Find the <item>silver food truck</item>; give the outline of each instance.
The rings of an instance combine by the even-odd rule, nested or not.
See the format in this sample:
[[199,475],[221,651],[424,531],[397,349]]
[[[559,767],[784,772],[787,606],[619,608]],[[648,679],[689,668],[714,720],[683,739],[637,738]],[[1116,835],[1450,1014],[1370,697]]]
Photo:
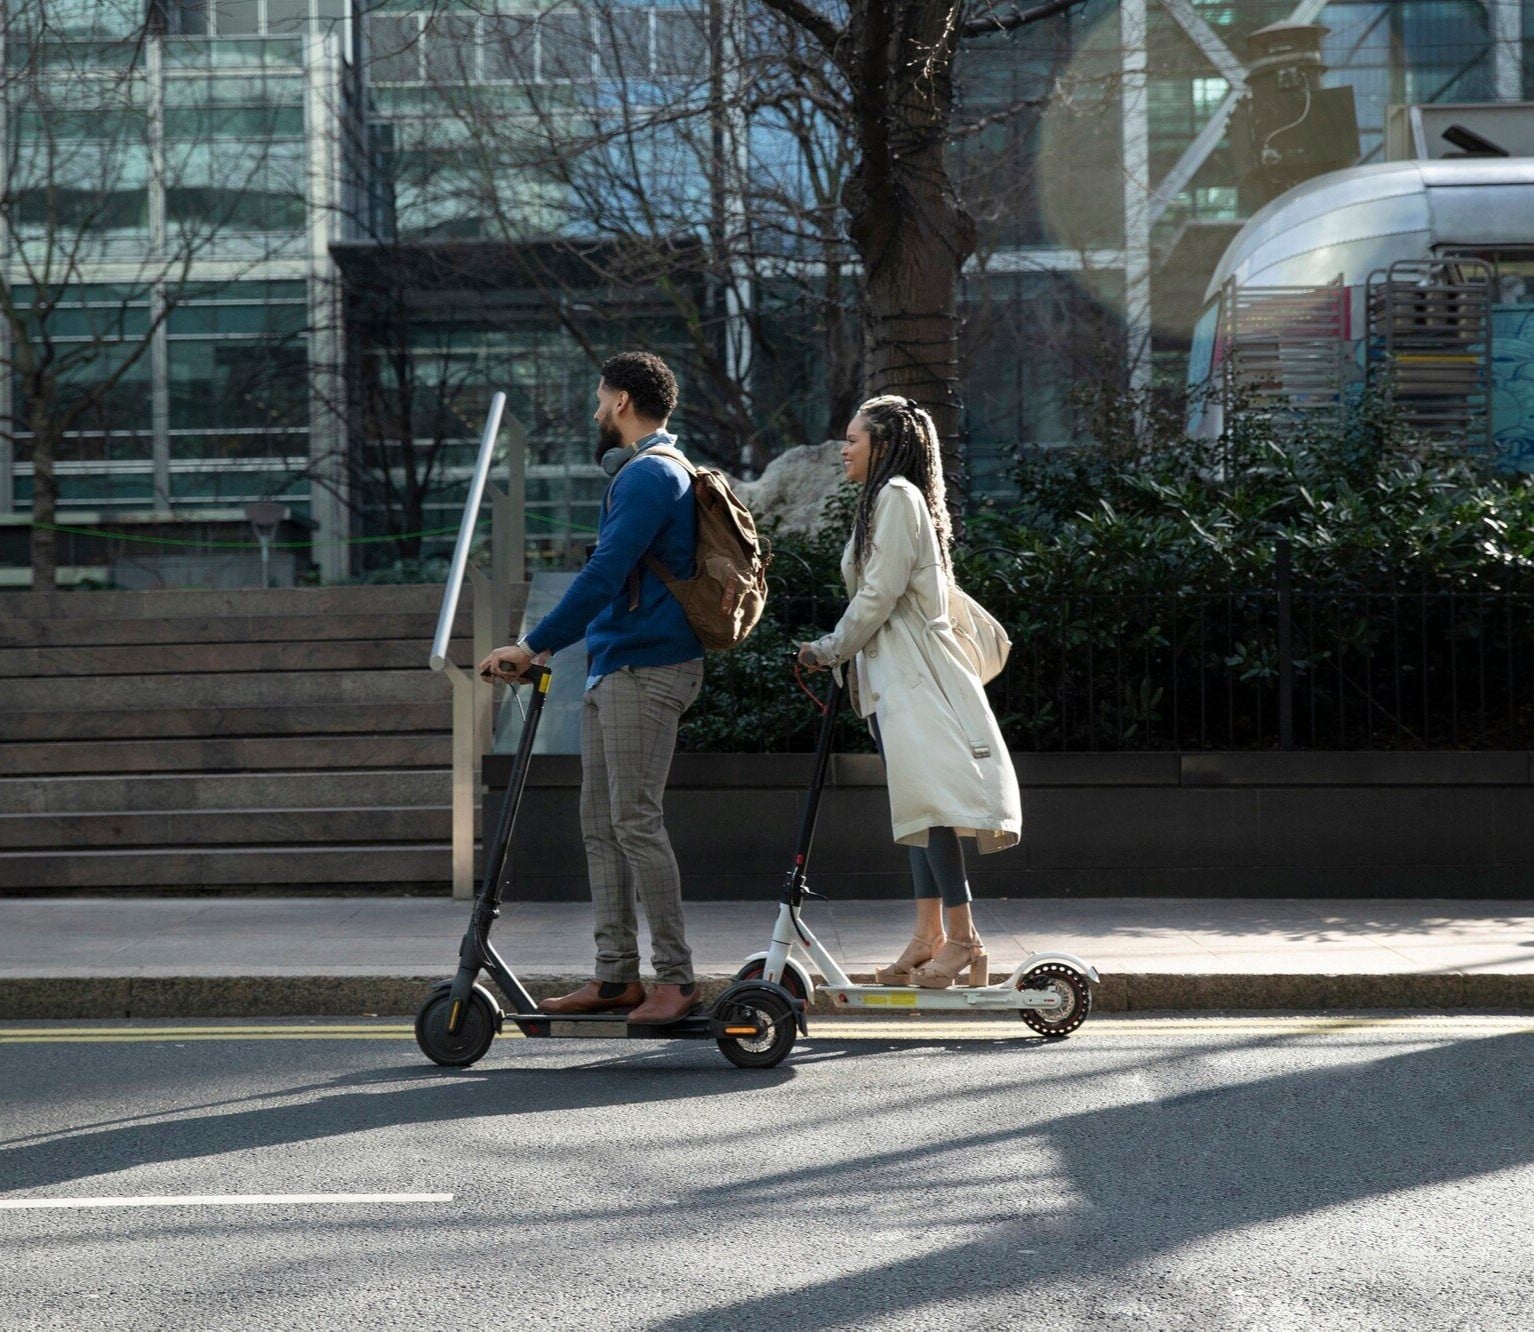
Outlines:
[[1204,438],[1219,434],[1227,405],[1239,394],[1242,402],[1290,413],[1336,413],[1370,386],[1386,389],[1410,425],[1510,469],[1534,472],[1534,156],[1395,161],[1331,172],[1303,183],[1264,206],[1238,233],[1215,268],[1192,339],[1189,370],[1191,432]]

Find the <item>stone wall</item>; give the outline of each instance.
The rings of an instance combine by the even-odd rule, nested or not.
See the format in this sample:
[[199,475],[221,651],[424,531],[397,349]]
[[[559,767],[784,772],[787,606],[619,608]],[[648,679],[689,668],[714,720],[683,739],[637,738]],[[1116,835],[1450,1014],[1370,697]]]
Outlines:
[[[1134,895],[1159,896],[1527,898],[1534,895],[1534,778],[1528,753],[1315,753],[1076,754],[1014,756],[1023,790],[1024,838],[1014,851],[970,859],[971,883],[978,897]],[[690,898],[772,898],[789,862],[810,755],[677,755],[666,813]],[[892,845],[881,765],[873,755],[834,757],[812,860],[811,885],[837,897],[903,897],[909,892],[904,851]],[[520,820],[514,896],[541,900],[582,899],[588,893],[577,817],[578,759],[536,759]],[[503,784],[509,760],[495,757],[486,764],[491,781]]]

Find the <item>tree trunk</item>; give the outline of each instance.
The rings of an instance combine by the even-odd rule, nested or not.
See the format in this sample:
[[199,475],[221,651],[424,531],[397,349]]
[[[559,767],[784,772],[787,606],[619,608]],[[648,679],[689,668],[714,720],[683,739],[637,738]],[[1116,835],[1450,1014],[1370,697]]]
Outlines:
[[50,593],[57,588],[57,533],[52,529],[57,516],[56,442],[50,420],[49,400],[33,397],[29,412],[32,431],[32,456],[34,473],[30,551],[33,591]]
[[865,334],[868,391],[874,395],[891,393],[913,398],[930,412],[940,435],[946,479],[957,503],[962,500],[967,480],[961,429],[962,401],[958,341],[957,286],[963,265],[973,251],[974,226],[958,202],[941,163],[926,172],[910,172],[901,191],[906,204],[885,218],[853,218],[854,237],[861,228],[877,238],[867,251]]
[[895,393],[914,398],[931,413],[939,433],[951,507],[959,514],[967,487],[961,432],[962,389],[959,370],[957,288],[962,269],[975,247],[975,226],[950,177],[946,155],[953,110],[952,66],[956,39],[931,25],[940,5],[913,3],[904,19],[882,35],[876,23],[868,29],[873,40],[887,42],[887,49],[865,51],[857,86],[862,160],[844,195],[850,235],[863,261],[866,287],[865,320],[868,387],[873,394]]

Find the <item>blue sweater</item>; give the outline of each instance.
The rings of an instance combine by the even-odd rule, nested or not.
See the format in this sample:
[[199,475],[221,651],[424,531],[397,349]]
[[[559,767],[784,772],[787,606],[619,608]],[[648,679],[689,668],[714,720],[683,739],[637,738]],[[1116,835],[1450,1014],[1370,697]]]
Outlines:
[[[703,656],[703,648],[687,621],[682,606],[655,574],[639,565],[644,552],[650,551],[679,579],[693,576],[696,550],[696,516],[690,476],[679,463],[662,457],[646,457],[643,450],[616,475],[602,508],[596,550],[556,606],[524,639],[534,653],[555,652],[586,636],[590,676],[602,676],[624,667],[673,665]],[[630,611],[629,574],[638,565],[642,570],[639,607]],[[646,443],[671,443],[670,437],[657,434]]]

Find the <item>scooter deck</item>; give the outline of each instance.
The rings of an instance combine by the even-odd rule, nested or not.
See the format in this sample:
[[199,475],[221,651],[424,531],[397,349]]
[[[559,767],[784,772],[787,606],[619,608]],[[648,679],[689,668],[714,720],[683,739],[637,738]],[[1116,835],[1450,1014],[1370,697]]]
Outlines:
[[1026,1008],[1046,1011],[1059,1007],[1059,997],[1045,991],[1015,989],[1005,984],[979,987],[956,986],[945,989],[900,986],[854,985],[821,985],[820,990],[829,996],[834,1009],[957,1011],[1014,1011]]
[[631,1023],[627,1021],[627,1009],[594,1014],[523,1014],[507,1012],[505,1020],[516,1024],[526,1038],[636,1039],[657,1040],[690,1039],[715,1039],[717,1034],[706,1011],[701,1010],[681,1019],[665,1024]]

